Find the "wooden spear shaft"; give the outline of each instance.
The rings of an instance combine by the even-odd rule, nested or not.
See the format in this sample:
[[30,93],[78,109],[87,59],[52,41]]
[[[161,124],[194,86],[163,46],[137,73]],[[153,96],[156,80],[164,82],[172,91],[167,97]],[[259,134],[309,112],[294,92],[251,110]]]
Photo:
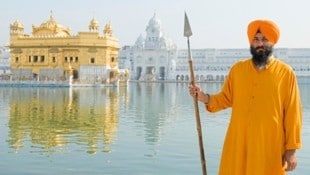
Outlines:
[[[207,170],[205,156],[204,152],[203,139],[202,134],[200,117],[199,112],[197,95],[193,97],[194,103],[195,113],[197,130],[199,143],[200,152],[200,156],[202,169],[202,173],[203,175],[207,175]],[[186,13],[185,14],[185,19],[184,36],[188,37],[187,38],[188,52],[189,60],[190,76],[190,80],[192,85],[195,85],[195,79],[193,67],[192,57],[191,55],[190,42],[189,38],[192,34],[191,30]]]

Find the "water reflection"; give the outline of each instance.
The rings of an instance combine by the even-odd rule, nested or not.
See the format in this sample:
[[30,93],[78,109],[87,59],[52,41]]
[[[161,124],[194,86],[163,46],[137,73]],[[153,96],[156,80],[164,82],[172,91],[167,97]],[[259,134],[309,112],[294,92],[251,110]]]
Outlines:
[[174,105],[175,107],[175,92],[173,92],[174,88],[167,86],[163,83],[136,83],[134,84],[130,84],[131,93],[130,104],[131,106],[129,110],[133,112],[130,115],[134,117],[133,122],[137,124],[136,128],[144,128],[145,139],[145,143],[152,145],[156,144],[160,140],[162,132],[162,128],[165,127],[170,118],[172,117],[175,110]]
[[[0,139],[0,145],[2,152],[8,152],[8,154],[1,154],[3,160],[0,167],[9,167],[2,171],[6,174],[22,174],[15,168],[32,171],[27,174],[58,174],[97,174],[127,174],[199,174],[201,169],[199,159],[193,101],[188,92],[188,83],[130,83],[129,87],[109,88],[0,88],[0,106],[1,116],[5,116],[0,121],[0,128],[3,139]],[[213,114],[207,113],[201,105],[200,111],[203,130],[205,147],[209,173],[216,174],[220,156],[220,152],[230,114],[229,110]],[[304,118],[303,123],[303,148],[299,152],[298,157],[300,161],[296,174],[305,174],[309,173],[310,123],[310,85],[300,85],[302,97]],[[201,87],[211,93],[217,92],[221,87],[222,83],[201,83]],[[85,161],[90,165],[85,167]],[[15,152],[19,154],[9,154]]]
[[[111,152],[111,145],[116,138],[119,127],[119,122],[120,118],[124,117],[124,125],[134,126],[137,131],[136,135],[143,135],[145,144],[156,145],[160,140],[164,133],[163,128],[173,121],[176,113],[183,111],[192,111],[191,106],[192,102],[183,99],[189,99],[187,94],[188,84],[184,83],[169,85],[162,83],[135,83],[130,85],[130,92],[127,87],[117,88],[18,88],[0,89],[5,96],[4,100],[8,99],[9,106],[8,137],[7,142],[14,152],[18,152],[27,145],[32,146],[32,151],[45,152],[70,151],[70,144],[80,145],[80,150],[93,154],[98,151]],[[310,107],[309,85],[300,85],[302,97],[304,113],[308,115]],[[208,84],[200,84],[202,88],[207,89],[211,93],[217,92],[221,87],[222,83],[212,83]],[[304,124],[309,125],[309,116],[304,116]],[[127,128],[132,132],[133,128]]]
[[7,141],[11,147],[17,152],[25,146],[25,142],[30,142],[32,148],[42,149],[47,152],[52,152],[62,150],[54,148],[59,147],[63,148],[70,143],[81,145],[91,154],[95,153],[99,150],[106,152],[111,151],[110,144],[112,143],[118,128],[118,100],[117,95],[118,91],[109,88],[105,89],[81,88],[83,89],[58,88],[54,89],[46,88],[12,88],[7,91],[10,93],[10,106],[8,126],[9,139]]

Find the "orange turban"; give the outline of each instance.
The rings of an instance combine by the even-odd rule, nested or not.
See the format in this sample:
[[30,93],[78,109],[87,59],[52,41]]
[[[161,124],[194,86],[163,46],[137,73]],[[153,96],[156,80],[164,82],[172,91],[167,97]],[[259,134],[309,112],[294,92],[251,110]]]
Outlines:
[[269,20],[264,20],[258,19],[260,20],[255,20],[249,23],[248,27],[248,31],[247,32],[249,41],[251,44],[258,30],[273,44],[276,44],[278,40],[280,35],[280,31],[277,25],[273,22]]

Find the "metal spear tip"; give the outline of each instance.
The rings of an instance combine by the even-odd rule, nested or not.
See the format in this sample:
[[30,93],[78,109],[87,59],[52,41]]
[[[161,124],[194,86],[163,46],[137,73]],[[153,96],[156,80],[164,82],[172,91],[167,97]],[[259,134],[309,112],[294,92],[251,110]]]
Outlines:
[[185,17],[184,20],[185,18],[184,23],[184,36],[186,37],[190,37],[192,34],[191,28],[189,22],[186,12],[185,13]]

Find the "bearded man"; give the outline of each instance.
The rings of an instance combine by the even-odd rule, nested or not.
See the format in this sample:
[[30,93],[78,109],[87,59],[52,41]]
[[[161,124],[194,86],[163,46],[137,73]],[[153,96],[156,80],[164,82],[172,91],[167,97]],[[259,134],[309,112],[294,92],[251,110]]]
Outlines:
[[280,31],[278,27],[273,21],[258,19],[249,23],[247,33],[252,57],[238,62],[232,66],[220,92],[213,94],[206,93],[199,87],[195,85],[189,85],[189,94],[194,97],[197,96],[198,101],[203,102],[209,112],[216,112],[231,107],[232,109],[231,116],[224,143],[219,171],[219,175],[284,175],[288,171],[292,171],[297,167],[296,149],[301,149],[302,108],[297,80],[293,69],[287,64],[272,55],[273,47],[278,41],[280,35]]

